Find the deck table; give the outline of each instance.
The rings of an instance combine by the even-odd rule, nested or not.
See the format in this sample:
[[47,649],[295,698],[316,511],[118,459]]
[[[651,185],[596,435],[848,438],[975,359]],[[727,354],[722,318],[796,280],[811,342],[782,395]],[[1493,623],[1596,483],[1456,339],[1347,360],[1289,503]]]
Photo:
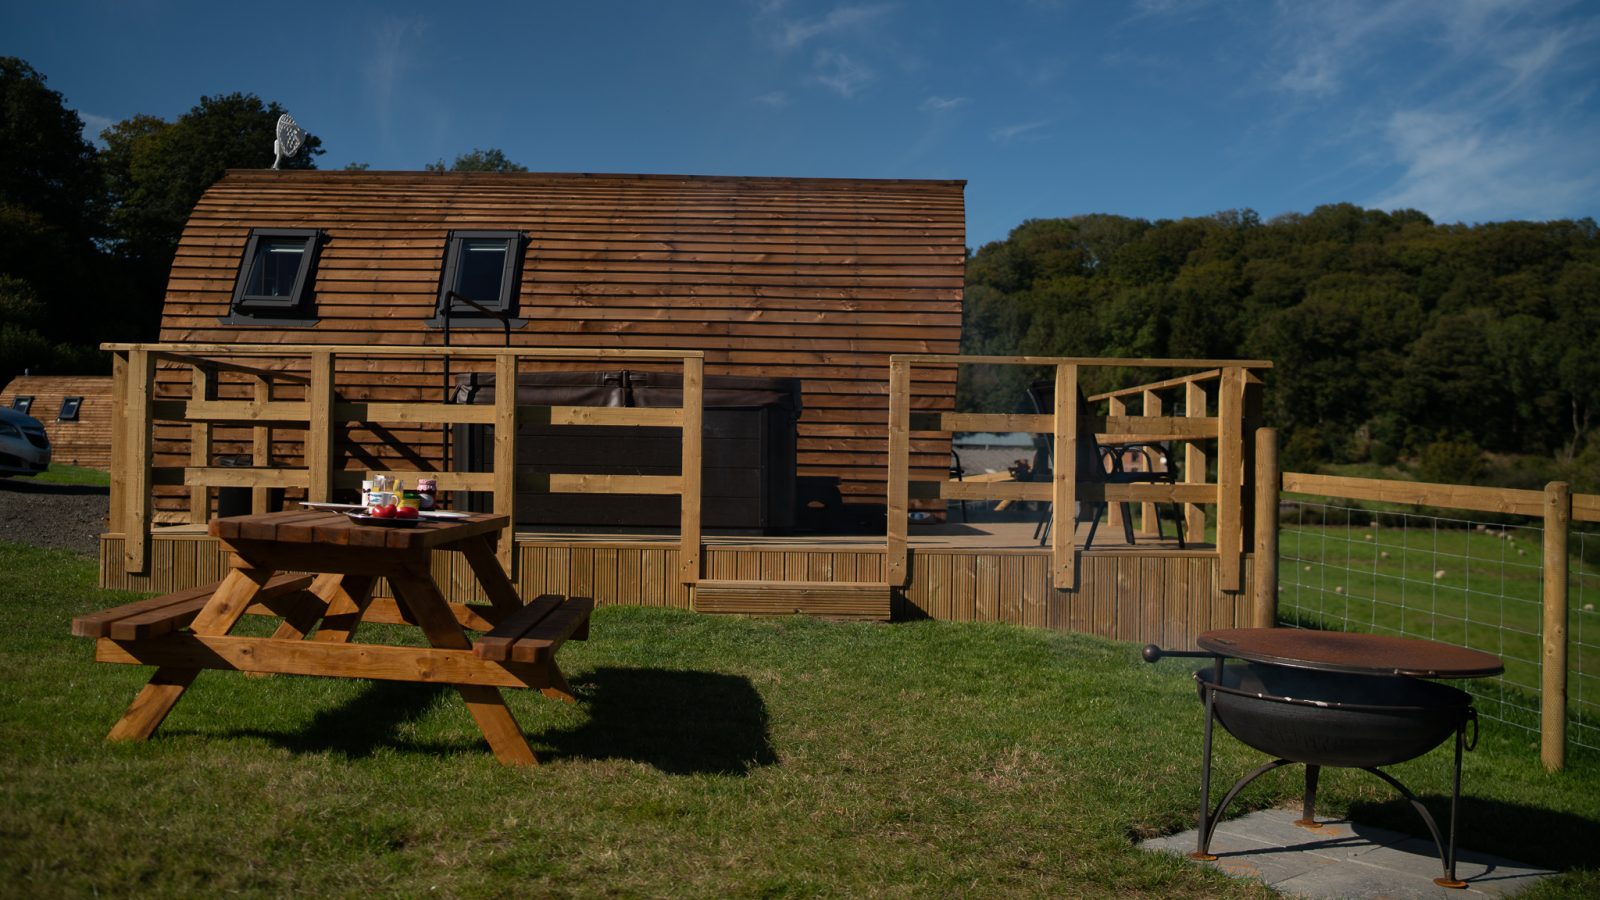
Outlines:
[[[151,736],[202,668],[449,684],[457,689],[499,761],[511,765],[537,765],[534,755],[499,692],[500,687],[534,687],[555,698],[572,701],[571,690],[555,662],[554,651],[566,637],[586,638],[589,602],[572,601],[563,615],[534,609],[541,601],[558,610],[564,598],[543,598],[525,606],[494,555],[494,539],[508,523],[505,515],[473,514],[453,520],[424,520],[411,529],[363,525],[334,510],[293,510],[275,513],[215,519],[208,528],[231,552],[228,574],[188,624],[188,630],[122,640],[102,635],[97,642],[96,660],[159,667],[107,737],[140,740]],[[378,578],[386,578],[395,599],[389,619],[421,627],[430,647],[407,647],[351,642],[357,627],[373,606],[373,588]],[[503,623],[536,621],[536,615],[567,619],[563,634],[533,651],[510,654],[508,638],[482,639],[476,649],[462,622],[484,629]],[[449,603],[430,573],[431,555],[434,550],[461,552],[490,603],[470,605]],[[230,635],[246,611],[276,614],[283,620],[271,638]],[[272,597],[262,589],[280,573],[316,573],[309,589]],[[498,640],[500,656],[485,651]]]

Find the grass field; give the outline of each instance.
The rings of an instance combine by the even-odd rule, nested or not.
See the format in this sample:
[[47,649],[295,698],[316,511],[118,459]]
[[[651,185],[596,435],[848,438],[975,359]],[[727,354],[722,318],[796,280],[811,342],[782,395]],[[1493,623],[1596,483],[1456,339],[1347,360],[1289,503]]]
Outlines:
[[[924,622],[885,626],[714,617],[615,606],[597,611],[591,641],[567,645],[562,659],[581,701],[573,707],[517,691],[507,699],[545,765],[531,772],[497,766],[454,693],[424,687],[206,672],[152,742],[111,746],[101,739],[149,670],[93,663],[90,643],[67,636],[71,616],[128,599],[93,588],[93,562],[67,553],[0,545],[0,878],[16,896],[383,893],[454,896],[1269,896],[1266,890],[1176,858],[1135,851],[1135,838],[1191,828],[1197,791],[1201,713],[1183,660],[1145,666],[1132,645],[1005,626]],[[1463,844],[1573,871],[1539,888],[1536,896],[1579,896],[1600,891],[1600,765],[1545,775],[1522,735],[1491,727],[1467,762]],[[1324,774],[1322,810],[1416,832],[1415,815],[1370,775],[1340,770]],[[1449,792],[1449,753],[1434,753],[1394,771],[1432,802]],[[1268,775],[1242,797],[1239,811],[1298,799],[1295,774]],[[1235,778],[1260,757],[1225,737],[1219,744],[1218,778]]]
[[[1479,690],[1481,711],[1497,719],[1536,729],[1542,630],[1542,534],[1537,528],[1511,529],[1414,516],[1379,527],[1359,513],[1351,524],[1309,525],[1286,521],[1280,531],[1280,616],[1286,620],[1343,629],[1422,636],[1498,654],[1508,667],[1497,688],[1486,685]],[[1569,711],[1579,719],[1570,738],[1600,750],[1600,610],[1600,569],[1581,561],[1575,534],[1569,564]]]
[[110,480],[110,473],[104,470],[52,463],[46,471],[31,477],[34,482],[51,484],[109,486]]

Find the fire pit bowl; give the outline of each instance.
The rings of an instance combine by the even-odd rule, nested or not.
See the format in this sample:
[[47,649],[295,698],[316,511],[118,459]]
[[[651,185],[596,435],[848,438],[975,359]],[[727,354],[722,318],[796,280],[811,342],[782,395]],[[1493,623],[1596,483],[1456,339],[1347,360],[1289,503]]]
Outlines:
[[1240,741],[1268,755],[1310,765],[1362,768],[1392,765],[1421,756],[1445,741],[1472,715],[1471,697],[1459,689],[1434,682],[1399,676],[1375,676],[1312,671],[1256,662],[1223,666],[1220,682],[1210,666],[1194,673],[1202,701],[1209,686],[1213,689],[1214,715],[1227,731]]

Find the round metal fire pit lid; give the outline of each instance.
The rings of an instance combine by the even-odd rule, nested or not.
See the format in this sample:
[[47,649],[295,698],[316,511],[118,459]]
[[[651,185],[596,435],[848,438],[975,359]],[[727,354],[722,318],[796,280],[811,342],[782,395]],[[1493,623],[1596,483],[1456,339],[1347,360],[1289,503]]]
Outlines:
[[1217,629],[1200,635],[1195,641],[1201,649],[1227,657],[1297,668],[1356,674],[1399,675],[1430,678],[1465,678],[1497,675],[1505,670],[1499,659],[1487,653],[1428,640],[1381,635],[1288,628]]

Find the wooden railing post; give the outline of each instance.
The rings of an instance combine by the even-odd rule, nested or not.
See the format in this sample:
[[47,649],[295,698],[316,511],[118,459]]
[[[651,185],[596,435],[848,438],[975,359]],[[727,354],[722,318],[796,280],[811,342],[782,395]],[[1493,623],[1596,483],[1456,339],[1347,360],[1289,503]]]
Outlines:
[[1277,624],[1278,582],[1278,513],[1280,478],[1276,429],[1260,428],[1256,434],[1255,528],[1252,627],[1272,628]]
[[498,544],[497,553],[502,566],[515,584],[514,553],[516,517],[515,508],[516,474],[516,404],[518,389],[518,358],[512,351],[505,351],[495,356],[495,401],[494,438],[492,450],[493,465],[493,510],[495,514],[507,516],[509,521],[505,532]]
[[305,455],[309,480],[306,499],[315,502],[329,502],[332,497],[334,453],[334,354],[328,350],[316,350],[311,353],[309,380],[307,388],[308,414]]
[[110,477],[108,503],[108,529],[115,533],[126,533],[126,510],[128,499],[128,465],[127,447],[129,436],[127,428],[128,374],[128,351],[117,351],[112,353],[112,420]]
[[889,378],[889,405],[886,516],[886,580],[892,586],[904,586],[908,577],[907,535],[909,516],[908,484],[909,470],[910,371],[908,362],[891,356]]
[[[1184,472],[1184,483],[1201,484],[1208,482],[1207,451],[1196,441],[1191,440],[1185,443]],[[1185,386],[1185,417],[1202,418],[1208,416],[1208,404],[1206,391],[1198,381],[1190,381]],[[1200,504],[1184,504],[1185,532],[1189,540],[1199,543],[1204,541],[1206,520],[1204,507]]]
[[1054,425],[1055,452],[1053,461],[1052,516],[1052,583],[1057,590],[1075,590],[1077,585],[1076,532],[1076,464],[1079,438],[1078,367],[1074,364],[1058,364],[1055,378]]
[[1564,769],[1566,744],[1568,577],[1568,531],[1572,510],[1570,486],[1563,482],[1551,482],[1545,488],[1543,551],[1543,613],[1541,671],[1541,759],[1548,772]]
[[[264,425],[255,425],[252,431],[252,467],[265,468],[271,466],[271,455],[272,429]],[[265,376],[257,374],[254,378],[253,393],[253,401],[259,408],[271,401],[271,381]],[[251,512],[258,514],[266,512],[268,507],[269,489],[262,486],[253,486],[251,492]]]
[[[1107,528],[1114,533],[1119,532],[1123,524],[1123,504],[1117,503],[1107,503]],[[1108,412],[1111,417],[1122,417],[1127,415],[1127,404],[1125,398],[1118,396],[1108,397]],[[1082,411],[1085,415],[1088,411]]]
[[152,394],[154,387],[154,358],[146,349],[129,350],[124,382],[125,392],[122,432],[125,438],[118,464],[125,474],[123,497],[124,570],[130,573],[144,572],[148,563],[148,548],[152,518]]
[[[1141,513],[1139,533],[1143,535],[1156,535],[1159,531],[1157,516],[1157,507],[1155,503],[1146,501],[1141,506]],[[1154,390],[1145,390],[1143,394],[1143,407],[1141,415],[1147,417],[1162,416],[1164,409],[1164,404],[1160,396]],[[1146,459],[1149,465],[1153,466],[1159,461],[1152,459]]]
[[1227,592],[1237,592],[1243,589],[1243,501],[1245,441],[1243,425],[1245,380],[1243,369],[1236,367],[1228,367],[1223,370],[1219,388],[1218,508],[1216,542],[1218,557],[1218,589]]
[[[210,422],[197,420],[190,423],[190,443],[189,466],[197,468],[212,466],[212,427]],[[215,371],[196,365],[191,368],[191,399],[195,401],[207,401],[215,399],[217,381]],[[209,487],[196,484],[189,487],[189,512],[191,524],[204,524],[209,520],[210,510]]]
[[702,551],[703,401],[704,358],[684,358],[683,363],[681,425],[681,484],[680,563],[680,583],[695,584],[700,580]]

